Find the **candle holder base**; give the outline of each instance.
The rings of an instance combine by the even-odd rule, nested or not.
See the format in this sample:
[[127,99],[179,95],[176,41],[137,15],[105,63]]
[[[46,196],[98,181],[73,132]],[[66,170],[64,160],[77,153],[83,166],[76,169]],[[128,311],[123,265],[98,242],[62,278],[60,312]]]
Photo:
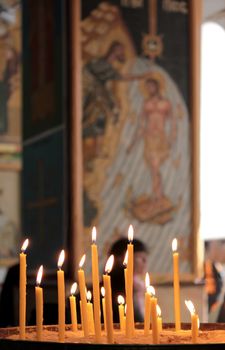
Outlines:
[[[160,335],[160,344],[156,345],[152,344],[152,339],[151,330],[149,336],[144,336],[143,324],[135,324],[135,334],[133,338],[128,340],[125,336],[124,333],[119,330],[119,325],[114,325],[114,334],[115,344],[113,345],[117,350],[121,349],[126,350],[150,350],[163,349],[170,350],[174,349],[174,345],[176,345],[176,350],[185,350],[188,348],[196,350],[211,349],[225,349],[225,339],[224,335],[225,329],[225,324],[201,324],[199,332],[199,336],[196,344],[192,344],[190,324],[182,324],[182,330],[178,332],[175,331],[174,324],[163,324],[163,329]],[[65,344],[58,341],[58,326],[44,326],[43,333],[43,341],[36,341],[36,327],[26,327],[26,340],[19,340],[19,331],[18,327],[14,328],[5,328],[0,329],[0,349],[9,350],[17,350],[21,349],[26,350],[44,349],[49,350],[64,350],[80,349],[82,345],[82,350],[111,349],[112,344],[107,345],[107,338],[104,330],[102,333],[101,343],[96,344],[94,334],[85,338],[82,331],[79,328],[78,332],[72,332],[70,324],[66,328]]]

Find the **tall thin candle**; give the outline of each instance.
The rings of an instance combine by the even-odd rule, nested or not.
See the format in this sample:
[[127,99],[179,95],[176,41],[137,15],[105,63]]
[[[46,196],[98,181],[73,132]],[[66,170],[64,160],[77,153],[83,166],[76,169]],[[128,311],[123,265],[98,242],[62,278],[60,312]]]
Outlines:
[[105,273],[103,276],[103,282],[105,290],[105,302],[106,318],[107,330],[106,328],[107,334],[107,339],[108,343],[113,343],[114,341],[113,321],[112,304],[112,298],[111,283],[111,279],[109,275],[111,271],[114,261],[114,257],[112,254],[107,261],[105,268],[106,275]]
[[185,300],[185,303],[191,314],[191,325],[192,339],[192,343],[197,343],[197,339],[199,334],[199,318],[197,314],[196,313],[195,308],[191,300]]
[[124,267],[124,273],[125,289],[125,295],[127,295],[127,271],[128,255],[128,250],[126,250],[126,251],[123,263]]
[[162,324],[161,309],[160,307],[157,303],[156,311],[157,309],[157,317],[158,329],[159,335],[162,331]]
[[103,316],[104,326],[105,331],[107,332],[107,327],[106,318],[105,303],[105,288],[103,287],[101,287],[102,303]]
[[181,329],[180,310],[180,289],[179,270],[179,254],[177,251],[177,240],[176,238],[172,241],[173,261],[173,274],[174,294],[174,309],[175,321],[175,325],[176,331],[179,331]]
[[118,308],[120,324],[120,330],[123,331],[125,330],[125,311],[124,307],[125,301],[122,295],[119,295],[118,298],[118,305],[119,303]]
[[146,287],[145,300],[145,307],[144,324],[144,334],[146,337],[149,333],[150,327],[150,314],[151,298],[151,294],[149,290],[150,284],[150,280],[149,273],[146,273],[145,282]]
[[129,339],[133,336],[134,332],[134,318],[133,297],[133,257],[134,253],[133,240],[133,227],[134,226],[130,225],[128,231],[128,239],[129,243],[127,246],[128,253],[127,272],[127,280],[126,301],[127,306],[126,319],[126,335]]
[[43,272],[43,265],[41,265],[38,271],[37,275],[35,291],[36,310],[36,322],[37,340],[41,341],[40,340],[42,339],[43,321],[43,288],[41,287],[40,286],[42,278]]
[[99,268],[98,255],[98,251],[96,243],[96,238],[97,232],[95,227],[93,227],[92,234],[92,244],[91,248],[92,256],[92,275],[93,293],[94,313],[94,318],[95,338],[96,342],[100,342],[101,336],[101,330],[100,309],[100,298],[99,277]]
[[76,303],[76,299],[75,295],[77,288],[77,284],[75,281],[71,287],[71,294],[69,298],[70,302],[70,307],[71,319],[72,331],[75,332],[77,331],[77,314]]
[[59,255],[58,264],[57,278],[58,292],[58,316],[59,342],[63,342],[65,338],[65,286],[64,271],[61,269],[64,262],[65,257],[65,253],[63,249]]
[[81,310],[82,315],[83,327],[84,335],[85,337],[89,335],[88,319],[87,308],[86,289],[85,276],[84,271],[82,268],[85,261],[86,255],[84,254],[80,261],[79,266],[78,275],[79,285],[81,300],[81,304],[82,312]]
[[25,252],[27,248],[29,243],[29,239],[26,239],[23,244],[21,248],[20,259],[20,267],[19,288],[19,325],[20,339],[25,339],[25,335],[26,317],[26,286],[27,282],[26,265],[26,256]]
[[87,306],[88,322],[89,332],[93,334],[94,332],[94,323],[93,308],[93,304],[91,302],[92,295],[90,291],[87,291]]
[[152,286],[148,287],[151,288],[151,295],[152,293],[151,300],[151,307],[150,305],[151,310],[151,314],[152,330],[152,336],[153,344],[158,344],[159,342],[159,334],[157,318],[157,299],[155,296],[155,290]]

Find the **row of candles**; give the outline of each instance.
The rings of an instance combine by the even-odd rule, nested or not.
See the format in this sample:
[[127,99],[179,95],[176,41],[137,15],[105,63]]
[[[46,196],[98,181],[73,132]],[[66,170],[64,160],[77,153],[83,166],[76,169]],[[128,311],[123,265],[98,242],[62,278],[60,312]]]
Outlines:
[[[98,252],[96,241],[96,228],[94,227],[92,231],[92,243],[91,248],[92,266],[93,299],[94,309],[91,300],[91,292],[86,290],[85,274],[83,268],[85,260],[85,254],[80,260],[78,272],[78,279],[80,294],[80,308],[82,329],[86,338],[90,333],[94,333],[96,344],[101,342],[100,290]],[[124,272],[125,284],[126,306],[123,296],[118,296],[118,307],[120,322],[120,329],[125,332],[126,337],[130,339],[134,336],[135,331],[133,299],[133,267],[134,261],[133,228],[130,224],[128,231],[128,242],[126,255],[124,261],[125,267]],[[152,332],[152,341],[155,345],[159,343],[159,336],[162,329],[162,324],[161,311],[156,299],[154,287],[150,285],[149,273],[146,273],[145,284],[146,284],[144,326],[144,336],[147,336],[151,326]],[[107,261],[105,267],[105,274],[103,275],[102,300],[103,317],[108,343],[114,343],[114,330],[113,323],[111,282],[110,273],[113,267],[114,257],[112,254]],[[20,259],[19,305],[19,321],[20,339],[25,339],[26,313],[26,250],[28,246],[28,240],[27,238],[21,248]],[[65,284],[64,273],[62,267],[65,257],[65,253],[63,249],[59,255],[57,277],[58,301],[58,331],[59,341],[63,342],[65,338]],[[180,292],[179,269],[179,254],[177,250],[177,239],[175,238],[172,243],[173,259],[174,310],[175,320],[175,329],[177,333],[181,330],[180,309]],[[38,271],[35,290],[36,308],[36,328],[38,341],[42,339],[43,323],[43,289],[41,286],[41,282],[43,271],[43,266],[41,266]],[[199,319],[193,304],[190,300],[186,300],[185,303],[191,314],[192,343],[197,341],[199,325]],[[77,332],[77,322],[76,299],[75,295],[77,288],[77,283],[72,284],[71,293],[70,298],[69,296],[71,316],[72,331]]]

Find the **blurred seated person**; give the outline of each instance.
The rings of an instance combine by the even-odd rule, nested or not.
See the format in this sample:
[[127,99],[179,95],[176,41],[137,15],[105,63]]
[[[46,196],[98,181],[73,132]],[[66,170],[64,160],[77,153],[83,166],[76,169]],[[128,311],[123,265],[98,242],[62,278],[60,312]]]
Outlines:
[[208,296],[208,300],[209,322],[225,322],[225,306],[224,302],[225,290],[225,271],[224,267],[225,261],[225,240],[213,240],[205,242],[205,262],[204,266],[205,274],[205,278],[206,292]]
[[[147,271],[147,266],[148,250],[144,244],[138,239],[133,239],[134,251],[134,316],[135,322],[143,322],[144,318],[144,305],[145,283],[145,274]],[[113,313],[113,319],[115,323],[119,323],[118,302],[117,298],[120,294],[125,298],[124,266],[123,265],[124,260],[127,249],[128,240],[125,238],[121,238],[113,244],[109,252],[109,257],[112,253],[114,256],[114,263],[113,268],[110,274],[111,276],[112,293]]]

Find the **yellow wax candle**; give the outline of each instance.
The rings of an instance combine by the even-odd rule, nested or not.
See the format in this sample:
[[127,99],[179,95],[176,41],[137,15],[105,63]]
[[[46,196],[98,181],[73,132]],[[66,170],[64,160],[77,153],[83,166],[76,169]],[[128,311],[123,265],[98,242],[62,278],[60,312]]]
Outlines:
[[81,323],[81,329],[84,330],[83,316],[82,313],[82,302],[80,299],[79,303],[80,307],[80,311]]
[[112,255],[111,255],[108,260],[106,264],[105,270],[106,274],[103,275],[103,282],[105,290],[105,304],[106,316],[106,320],[107,328],[106,326],[107,335],[107,339],[108,343],[113,343],[114,341],[113,321],[112,304],[112,298],[111,283],[111,279],[108,273],[110,273],[113,265],[114,260],[114,256]]
[[88,291],[87,294],[87,301],[88,299],[87,305],[88,321],[89,333],[95,334],[94,333],[95,329],[94,327],[94,323],[93,308],[93,304],[91,302],[91,298],[92,296],[90,291]]
[[124,331],[125,329],[125,314],[124,305],[125,301],[122,295],[119,295],[118,298],[118,305],[119,303],[118,308],[119,313],[120,327],[121,331]]
[[125,303],[124,310],[124,331],[126,328],[126,314],[127,306]]
[[23,244],[21,249],[20,258],[20,266],[19,287],[19,325],[20,339],[25,339],[25,335],[26,317],[26,285],[27,281],[26,268],[26,256],[25,252],[28,246],[29,241],[26,239]]
[[87,308],[86,291],[86,287],[84,271],[82,268],[83,265],[86,257],[84,254],[79,264],[78,277],[79,283],[79,287],[81,299],[82,303],[81,302],[82,314],[83,324],[82,324],[85,337],[89,335],[88,319]]
[[185,303],[191,314],[191,325],[192,339],[192,343],[197,343],[197,339],[199,334],[199,318],[195,311],[195,309],[193,303],[189,300],[185,300]]
[[161,313],[161,309],[157,303],[157,317],[158,329],[159,335],[162,331],[162,320]]
[[40,287],[43,271],[43,266],[41,265],[38,271],[37,278],[36,282],[37,284],[35,288],[35,292],[36,310],[36,325],[37,339],[39,342],[42,338],[43,322],[43,288]]
[[159,335],[162,331],[162,317],[159,317],[158,315],[157,320],[158,325],[158,329]]
[[148,273],[146,273],[145,282],[146,287],[145,300],[145,307],[144,324],[144,334],[146,337],[149,333],[150,327],[150,314],[151,298],[151,294],[149,289],[150,285],[150,278]]
[[191,317],[192,325],[192,343],[197,343],[197,339],[199,334],[199,319],[198,315],[194,313],[194,315],[193,313]]
[[69,298],[70,304],[71,321],[72,331],[75,332],[77,331],[77,316],[76,303],[76,299],[75,295],[77,288],[77,284],[78,283],[74,282],[71,288],[71,294]]
[[125,289],[125,295],[127,295],[127,271],[128,255],[128,250],[127,250],[125,255],[123,263],[124,267],[124,273]]
[[57,272],[57,276],[58,296],[58,322],[59,342],[63,342],[65,338],[65,285],[64,272],[65,271],[61,270],[65,257],[65,253],[64,250],[62,250],[59,257],[58,262],[58,266],[59,270]]
[[105,305],[105,288],[103,287],[101,287],[102,301],[103,318],[105,332],[106,331],[107,332],[106,316]]
[[152,291],[151,302],[151,307],[150,305],[151,310],[151,314],[152,330],[152,338],[153,344],[158,344],[159,342],[159,333],[158,329],[157,314],[157,298],[155,297],[153,292]]
[[95,338],[96,342],[100,342],[101,336],[101,330],[100,309],[100,299],[99,278],[99,268],[98,255],[98,251],[96,243],[96,229],[97,228],[93,227],[92,234],[92,244],[91,248],[92,256],[92,275],[93,293],[94,313]]
[[128,253],[127,272],[127,285],[126,302],[127,306],[126,321],[126,337],[131,338],[134,333],[134,319],[133,298],[133,260],[134,248],[132,243],[133,239],[133,229],[132,225],[130,225],[128,231],[128,239],[129,243],[127,246]]
[[176,238],[172,240],[173,259],[173,275],[174,295],[174,307],[175,323],[175,327],[176,331],[179,331],[181,329],[180,310],[180,290],[179,271],[179,254],[177,251],[177,240]]

